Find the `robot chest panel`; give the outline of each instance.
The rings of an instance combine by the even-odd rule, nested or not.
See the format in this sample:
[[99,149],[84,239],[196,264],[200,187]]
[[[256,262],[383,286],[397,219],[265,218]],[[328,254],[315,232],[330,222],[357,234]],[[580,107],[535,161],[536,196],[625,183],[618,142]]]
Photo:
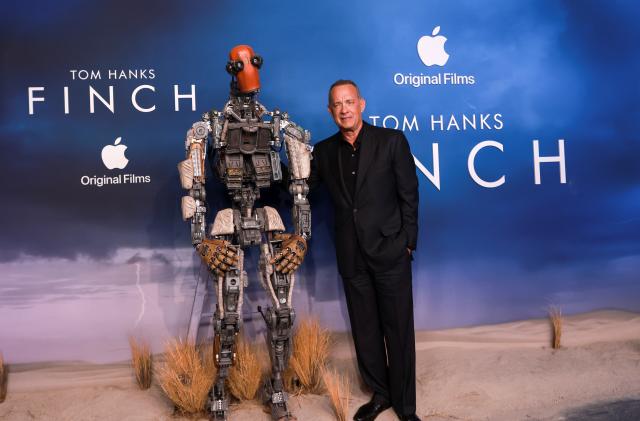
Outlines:
[[239,128],[230,129],[227,134],[226,146],[220,156],[217,170],[219,176],[229,189],[239,189],[248,185],[254,184],[259,188],[265,188],[270,186],[272,179],[279,179],[278,173],[280,166],[278,155],[271,150],[272,131],[267,128],[261,127],[250,130]]
[[246,186],[255,184],[256,187],[261,188],[269,187],[274,174],[273,169],[275,164],[279,169],[279,162],[274,162],[274,154],[277,161],[277,154],[256,152],[251,154],[235,153],[230,153],[228,150],[219,156],[217,172],[220,178],[230,190],[239,189]]
[[260,127],[255,127],[251,130],[240,128],[230,129],[227,134],[226,144],[226,152],[232,154],[236,153],[249,154],[257,153],[262,154],[268,154],[270,150],[270,143],[272,139],[272,132],[268,128]]

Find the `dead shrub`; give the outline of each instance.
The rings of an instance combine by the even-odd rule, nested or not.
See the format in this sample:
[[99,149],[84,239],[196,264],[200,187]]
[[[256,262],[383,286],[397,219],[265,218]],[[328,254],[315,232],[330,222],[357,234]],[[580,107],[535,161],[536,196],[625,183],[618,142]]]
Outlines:
[[335,416],[338,421],[345,421],[348,419],[349,411],[350,389],[350,384],[348,376],[339,374],[335,371],[325,371],[323,375],[323,379],[329,398],[331,406]]
[[329,349],[330,339],[330,333],[325,329],[321,328],[319,321],[316,319],[305,319],[300,322],[293,338],[293,351],[289,362],[289,366],[285,374],[285,383],[288,389],[294,393],[304,393],[321,394],[324,388],[323,381],[323,374]]
[[161,387],[167,396],[174,404],[179,412],[186,415],[193,415],[201,413],[205,410],[209,392],[213,384],[216,371],[213,356],[213,350],[211,345],[199,348],[192,342],[179,339],[168,342],[165,352],[165,363],[158,371],[158,376]]
[[263,372],[262,364],[260,363],[259,348],[256,344],[251,344],[241,336],[238,340],[236,346],[236,357],[234,365],[229,369],[228,386],[230,393],[238,399],[243,400],[250,400],[254,399],[260,386]]
[[136,379],[136,381],[140,389],[145,390],[151,386],[153,369],[152,368],[152,356],[149,344],[145,341],[138,341],[133,336],[129,336],[129,341],[131,352],[132,366]]
[[561,346],[561,340],[563,324],[563,320],[561,310],[558,306],[552,305],[548,307],[548,313],[552,329],[552,349],[559,349]]
[[2,353],[0,353],[0,403],[4,402],[6,398],[8,385],[8,366],[5,365],[4,360]]

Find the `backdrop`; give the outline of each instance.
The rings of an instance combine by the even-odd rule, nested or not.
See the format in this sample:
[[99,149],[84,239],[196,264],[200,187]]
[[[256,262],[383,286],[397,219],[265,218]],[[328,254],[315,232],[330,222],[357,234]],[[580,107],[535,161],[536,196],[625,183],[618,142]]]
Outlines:
[[[420,234],[414,267],[415,327],[429,329],[544,317],[547,305],[559,305],[566,314],[608,307],[640,311],[640,173],[638,53],[640,7],[632,1],[445,1],[353,2],[109,1],[3,2],[1,15],[0,184],[2,191],[0,253],[0,348],[9,362],[67,359],[107,361],[127,358],[129,333],[148,338],[157,352],[167,338],[186,333],[201,264],[191,251],[189,226],[180,219],[177,163],[184,157],[184,133],[202,113],[225,104],[230,80],[224,69],[229,50],[236,44],[250,44],[264,59],[260,100],[266,107],[287,110],[293,120],[312,132],[312,144],[336,132],[326,108],[328,86],[338,78],[355,79],[367,101],[366,122],[404,130],[415,156],[420,184]],[[313,236],[294,299],[299,314],[315,314],[333,330],[349,329],[333,248],[330,203],[322,191],[312,196]],[[248,268],[251,280],[244,311],[249,331],[258,334],[261,320],[255,313],[257,304],[266,302],[252,265]],[[213,210],[229,206],[221,187],[211,185],[210,204]],[[290,203],[282,194],[270,194],[263,199],[288,216]],[[117,147],[126,146],[126,159],[117,163]]]

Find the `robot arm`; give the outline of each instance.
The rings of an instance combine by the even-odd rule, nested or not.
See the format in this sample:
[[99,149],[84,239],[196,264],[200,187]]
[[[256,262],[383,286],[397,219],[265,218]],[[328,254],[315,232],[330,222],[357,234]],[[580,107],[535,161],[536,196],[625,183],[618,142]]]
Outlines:
[[206,238],[206,215],[205,166],[207,150],[207,141],[210,132],[213,138],[213,146],[216,150],[221,147],[223,127],[219,120],[220,113],[214,112],[203,115],[203,121],[194,123],[192,128],[188,130],[185,143],[186,157],[178,166],[182,187],[188,191],[188,195],[182,197],[181,209],[184,221],[190,220],[192,242],[204,263],[220,277],[231,268],[238,263],[238,255],[236,249],[226,240],[219,238]]
[[289,191],[293,197],[294,203],[292,213],[295,233],[307,240],[311,235],[311,211],[307,196],[309,189],[307,181],[310,175],[311,159],[310,133],[294,123],[283,117],[280,124],[284,134],[284,140],[289,162]]
[[283,242],[280,251],[271,259],[270,263],[275,265],[276,270],[286,274],[295,271],[302,262],[307,251],[307,245],[306,241],[311,235],[311,213],[307,195],[309,191],[307,180],[310,175],[310,165],[312,148],[309,143],[310,139],[310,133],[288,120],[288,114],[274,113],[274,125],[279,125],[278,130],[274,126],[274,132],[278,131],[282,130],[289,163],[288,168],[283,167],[288,173],[288,177],[284,177],[289,183],[289,191],[293,197],[292,217],[294,225],[294,234],[281,233],[276,237]]
[[207,143],[207,138],[211,130],[209,122],[204,121],[194,123],[192,127],[187,132],[185,143],[186,155],[186,159],[178,164],[178,169],[182,186],[188,193],[188,195],[183,196],[181,202],[182,216],[185,221],[190,220],[191,224],[191,230],[192,244],[196,245],[201,243],[206,237],[206,214],[205,167]]

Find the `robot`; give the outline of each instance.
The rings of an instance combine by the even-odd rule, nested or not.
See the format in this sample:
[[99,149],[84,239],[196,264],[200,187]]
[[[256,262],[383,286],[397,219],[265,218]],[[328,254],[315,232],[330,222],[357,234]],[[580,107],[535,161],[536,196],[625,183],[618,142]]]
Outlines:
[[[269,111],[256,99],[260,88],[259,72],[264,60],[248,45],[238,45],[230,51],[226,70],[231,76],[230,96],[221,112],[213,110],[207,113],[186,132],[186,159],[178,164],[181,186],[189,192],[180,200],[183,219],[190,222],[192,243],[212,274],[215,282],[217,301],[213,317],[214,333],[214,355],[217,371],[210,397],[209,409],[212,420],[227,420],[229,404],[225,383],[230,368],[235,362],[235,341],[242,324],[243,289],[249,284],[247,274],[243,269],[245,248],[256,246],[260,249],[258,266],[261,284],[270,298],[270,304],[265,311],[257,307],[267,325],[267,341],[272,369],[271,378],[265,382],[263,393],[274,420],[295,420],[287,406],[288,396],[284,389],[283,374],[292,350],[292,328],[295,317],[292,299],[296,270],[304,258],[311,232],[311,211],[307,198],[311,156],[310,133],[291,121],[287,113],[277,110]],[[293,197],[292,219],[294,227],[293,233],[286,233],[284,224],[276,209],[268,206],[258,208],[254,206],[261,190],[288,181],[288,190]],[[206,161],[210,164],[212,171],[226,187],[232,207],[218,211],[208,234],[206,230]],[[284,145],[289,162],[288,168],[281,165],[279,152]]]

